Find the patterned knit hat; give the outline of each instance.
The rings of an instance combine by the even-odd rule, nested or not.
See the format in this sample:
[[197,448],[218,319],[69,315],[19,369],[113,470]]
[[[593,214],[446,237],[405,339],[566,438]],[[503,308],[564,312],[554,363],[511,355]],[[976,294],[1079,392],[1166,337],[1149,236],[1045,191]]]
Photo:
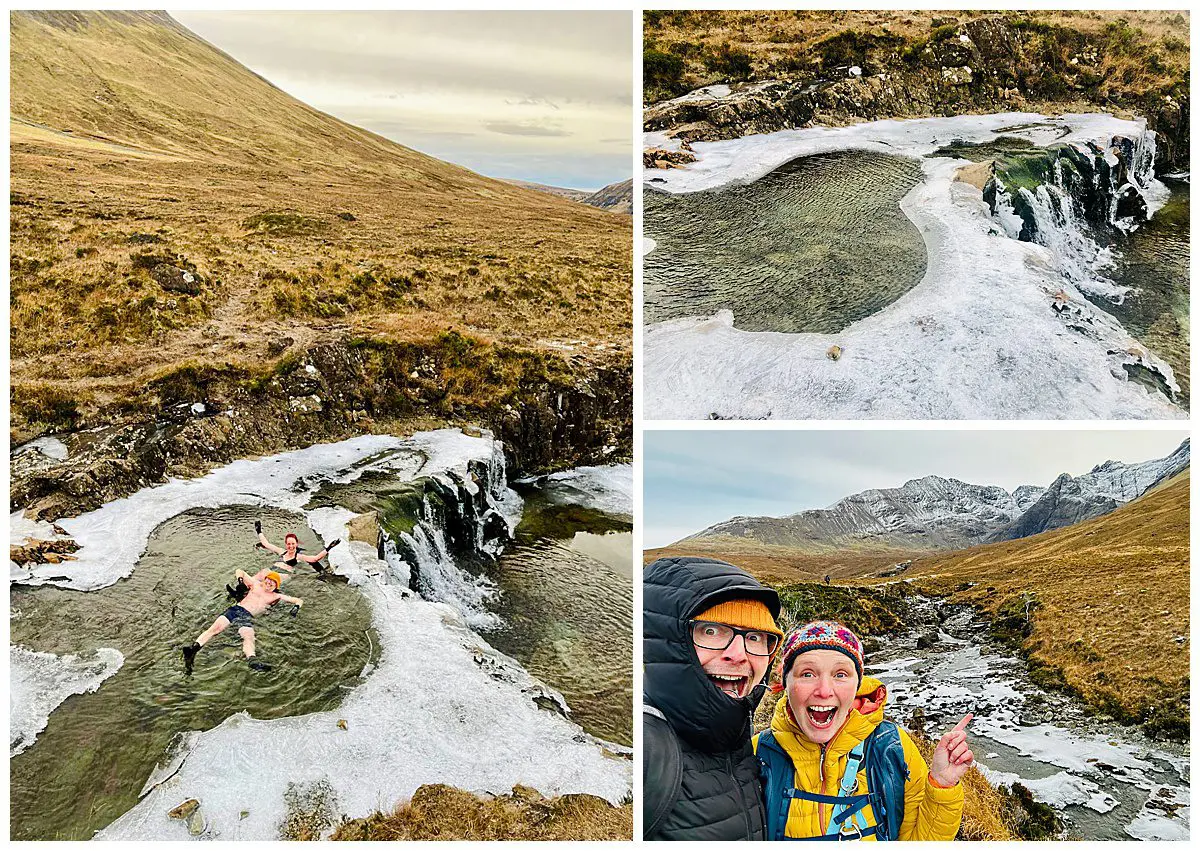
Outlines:
[[777,626],[766,604],[756,599],[735,599],[723,602],[695,615],[694,620],[714,622],[740,628],[765,631],[782,637],[783,633]]
[[784,639],[780,662],[780,680],[782,681],[797,656],[809,650],[834,650],[844,654],[853,661],[860,681],[863,675],[864,655],[861,642],[857,636],[842,624],[831,621],[815,621],[792,630]]

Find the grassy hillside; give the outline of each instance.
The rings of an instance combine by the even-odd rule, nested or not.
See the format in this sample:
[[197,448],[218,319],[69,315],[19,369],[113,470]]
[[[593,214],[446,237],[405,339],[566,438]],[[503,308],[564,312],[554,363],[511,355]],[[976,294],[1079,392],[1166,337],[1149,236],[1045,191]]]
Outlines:
[[993,622],[995,631],[1026,654],[1041,685],[1072,689],[1089,703],[1125,720],[1142,722],[1149,730],[1188,736],[1190,632],[1189,587],[1189,470],[1108,515],[1025,539],[989,545],[919,560],[905,574],[921,590],[948,595],[951,601],[979,606]]
[[867,54],[881,51],[916,57],[930,43],[967,20],[1000,14],[1019,22],[1038,36],[1029,57],[1052,65],[1056,53],[1083,37],[1104,49],[1099,59],[1100,95],[1113,98],[1186,79],[1190,65],[1188,12],[1104,10],[1015,12],[936,10],[730,11],[648,11],[644,13],[644,50],[652,53],[646,76],[645,102],[653,103],[708,84],[737,80],[798,79],[829,66],[861,64]]
[[[160,13],[16,12],[11,14],[11,333],[14,439],[29,438],[62,419],[55,413],[67,407],[76,426],[119,415],[139,389],[187,364],[194,370],[217,368],[264,376],[318,342],[336,339],[438,344],[448,331],[480,345],[532,351],[559,360],[628,364],[631,346],[632,227],[626,218],[473,174],[322,114],[279,90]],[[503,380],[486,374],[477,381],[490,385]]]

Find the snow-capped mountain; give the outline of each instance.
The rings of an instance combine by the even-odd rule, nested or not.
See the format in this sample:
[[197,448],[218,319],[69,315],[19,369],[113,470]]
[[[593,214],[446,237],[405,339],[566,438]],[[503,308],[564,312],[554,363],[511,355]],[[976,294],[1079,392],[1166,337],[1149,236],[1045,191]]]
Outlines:
[[1166,458],[1129,465],[1109,460],[1078,478],[1062,473],[1048,488],[1042,489],[1039,497],[1022,515],[989,536],[990,541],[1011,540],[1066,526],[1104,514],[1138,497],[1162,481],[1175,475],[1188,467],[1190,462],[1190,438]]
[[931,475],[891,489],[871,489],[845,498],[826,509],[810,510],[784,517],[736,517],[692,535],[689,539],[713,537],[741,538],[767,544],[814,551],[850,548],[925,550],[961,549],[989,542],[1024,537],[1104,514],[1140,496],[1156,484],[1186,468],[1190,461],[1190,441],[1186,440],[1169,457],[1136,464],[1108,461],[1082,476],[1061,475],[1048,487],[1023,485],[1010,492],[1001,487],[976,485]]

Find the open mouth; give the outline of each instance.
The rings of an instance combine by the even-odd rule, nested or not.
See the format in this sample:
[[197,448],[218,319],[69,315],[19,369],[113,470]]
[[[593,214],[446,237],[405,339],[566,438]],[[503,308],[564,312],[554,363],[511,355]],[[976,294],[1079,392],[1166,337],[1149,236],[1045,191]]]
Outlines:
[[806,708],[809,720],[816,729],[827,729],[832,723],[837,711],[837,706],[810,706]]
[[749,682],[748,677],[744,676],[717,674],[708,674],[710,680],[722,691],[732,697],[736,698],[740,698],[745,696]]

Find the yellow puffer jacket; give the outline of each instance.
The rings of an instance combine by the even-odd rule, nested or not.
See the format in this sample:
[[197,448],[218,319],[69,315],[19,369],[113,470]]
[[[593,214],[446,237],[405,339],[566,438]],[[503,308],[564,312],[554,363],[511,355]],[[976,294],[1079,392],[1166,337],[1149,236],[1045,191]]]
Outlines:
[[[806,739],[788,714],[786,699],[779,699],[773,715],[771,729],[777,742],[789,756],[795,768],[795,787],[810,793],[836,795],[851,750],[870,735],[884,717],[884,700],[865,716],[853,709],[839,734],[824,748]],[[963,808],[963,791],[961,783],[951,788],[940,788],[928,779],[928,767],[907,732],[901,728],[899,732],[909,773],[905,789],[904,815],[899,840],[942,841],[954,840],[960,826]],[[792,799],[784,834],[790,838],[806,838],[824,835],[833,806],[800,799]],[[858,691],[859,696],[873,695],[882,684],[876,679],[865,676]],[[868,793],[865,765],[858,773],[856,794]],[[867,805],[863,811],[868,827],[877,823],[871,806]],[[759,735],[754,736],[754,746],[757,751]]]

